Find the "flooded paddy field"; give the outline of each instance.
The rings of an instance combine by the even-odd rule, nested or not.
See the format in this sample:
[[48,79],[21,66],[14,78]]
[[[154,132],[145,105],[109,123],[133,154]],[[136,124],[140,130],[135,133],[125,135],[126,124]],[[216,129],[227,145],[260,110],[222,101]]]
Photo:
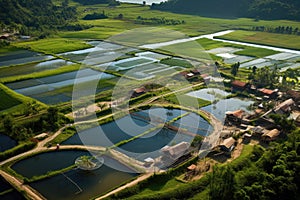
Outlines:
[[0,68],[0,78],[5,77],[23,75],[30,74],[35,72],[39,72],[49,70],[57,69],[63,66],[74,64],[74,63],[60,59],[53,59],[55,60],[51,60],[42,62],[26,64],[8,67],[4,67]]
[[114,78],[114,76],[112,75],[90,69],[82,69],[82,70],[71,72],[61,74],[42,78],[32,79],[16,82],[5,84],[10,88],[21,94],[35,98],[45,103],[49,103],[54,104],[62,102],[70,101],[72,97],[72,87],[76,80],[76,84],[83,84],[97,80],[104,80]]
[[53,59],[53,56],[47,55],[43,55],[39,53],[31,51],[25,50],[19,50],[11,52],[10,52],[4,55],[0,56],[0,67],[23,64],[33,62],[37,62],[39,61]]

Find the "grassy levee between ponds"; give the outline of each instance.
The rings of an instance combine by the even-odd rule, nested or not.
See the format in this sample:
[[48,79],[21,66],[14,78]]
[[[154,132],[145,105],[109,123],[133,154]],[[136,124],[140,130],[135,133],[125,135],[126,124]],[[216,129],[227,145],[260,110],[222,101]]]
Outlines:
[[65,73],[74,71],[78,70],[83,67],[82,66],[78,64],[72,64],[74,65],[70,65],[62,67],[58,69],[49,70],[40,72],[35,72],[30,74],[24,75],[15,76],[4,78],[0,78],[0,82],[3,83],[15,82],[25,80],[39,78]]
[[11,192],[15,190],[12,188],[7,190],[6,190],[2,192],[0,192],[0,199],[1,197],[2,196]]
[[17,47],[20,47],[26,49],[43,53],[48,54],[54,54],[61,53],[78,50],[84,49],[92,47],[92,45],[90,45],[80,40],[76,40],[60,38],[46,38],[48,39],[44,39],[33,41],[29,41],[16,43],[12,44]]
[[234,52],[234,54],[239,55],[249,56],[256,57],[260,58],[263,57],[275,54],[280,52],[272,50],[260,48],[246,46],[242,45],[227,43],[228,42],[217,41],[205,38],[203,38],[196,41],[206,50],[209,50],[217,48],[227,47],[238,48],[236,49],[241,49],[240,51]]
[[286,48],[296,50],[300,50],[300,36],[294,35],[283,34],[271,33],[263,32],[245,31],[239,30],[234,32],[233,32],[226,35],[215,37],[220,39],[237,41],[250,43],[257,44],[266,45],[276,47]]
[[74,126],[70,126],[72,127],[68,127],[64,129],[61,133],[52,140],[48,142],[47,142],[45,146],[47,146],[51,144],[59,144],[65,141],[71,137],[75,134],[76,134],[76,130]]
[[19,154],[29,150],[35,147],[36,145],[36,143],[31,141],[27,141],[29,142],[25,142],[21,143],[13,148],[6,151],[0,153],[0,161],[2,161]]

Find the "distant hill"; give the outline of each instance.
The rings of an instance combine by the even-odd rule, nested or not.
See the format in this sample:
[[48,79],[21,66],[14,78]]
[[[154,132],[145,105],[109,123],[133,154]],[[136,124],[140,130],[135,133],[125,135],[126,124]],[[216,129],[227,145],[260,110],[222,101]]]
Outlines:
[[68,1],[62,1],[62,4],[59,6],[54,5],[51,0],[0,0],[0,23],[6,25],[18,27],[20,29],[26,29],[26,28],[38,30],[45,28],[45,27],[55,29],[60,26],[65,25],[69,21],[76,20],[76,8],[68,6]]
[[211,17],[221,17],[227,18],[246,17],[264,19],[281,19],[300,20],[300,0],[170,0],[159,4],[152,4],[151,8],[153,9],[162,10],[180,13],[193,14]]

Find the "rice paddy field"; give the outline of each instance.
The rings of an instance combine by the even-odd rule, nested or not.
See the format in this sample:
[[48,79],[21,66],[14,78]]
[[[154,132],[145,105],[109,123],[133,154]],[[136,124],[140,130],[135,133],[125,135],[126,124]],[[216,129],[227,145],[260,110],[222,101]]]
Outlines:
[[[239,41],[245,42],[249,42],[259,44],[263,44],[278,47],[282,47],[291,49],[300,50],[300,36],[294,35],[280,34],[263,32],[243,31],[239,30],[232,33],[219,37],[219,38],[223,39]],[[298,25],[299,27],[299,23],[294,25],[297,27]]]
[[6,84],[6,86],[18,93],[28,96],[32,97],[44,103],[49,104],[55,104],[72,100],[72,95],[73,87],[72,87],[75,83],[79,85],[89,83],[93,84],[95,80],[110,79],[114,77],[114,76],[104,73],[100,72],[90,69],[82,69],[82,70],[65,73],[60,74],[41,78],[32,79],[16,82]]

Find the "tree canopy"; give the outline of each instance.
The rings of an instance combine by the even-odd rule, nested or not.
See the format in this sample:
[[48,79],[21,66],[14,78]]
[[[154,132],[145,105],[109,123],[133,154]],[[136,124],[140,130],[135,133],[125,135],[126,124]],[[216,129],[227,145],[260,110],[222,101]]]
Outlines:
[[281,19],[300,20],[300,1],[296,0],[212,0],[208,1],[204,0],[171,0],[158,4],[152,4],[151,8],[153,9],[164,10],[181,13],[194,14],[211,17],[224,17],[228,18],[243,17],[248,17],[262,19]]

